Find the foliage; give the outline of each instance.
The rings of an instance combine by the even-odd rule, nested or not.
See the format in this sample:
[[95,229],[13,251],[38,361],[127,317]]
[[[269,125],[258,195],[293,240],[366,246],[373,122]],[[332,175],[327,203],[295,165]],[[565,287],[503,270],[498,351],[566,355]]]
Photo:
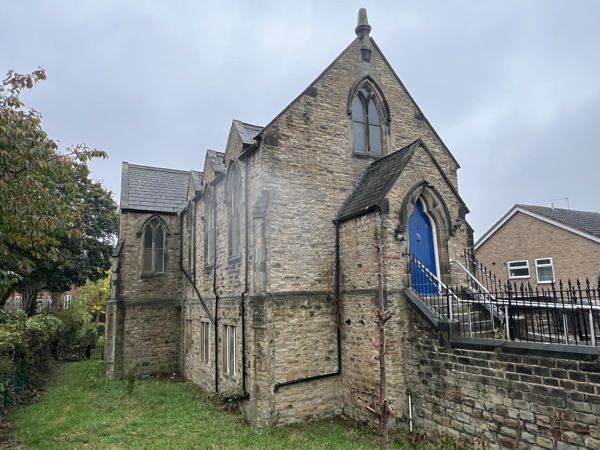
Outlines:
[[20,403],[42,386],[51,367],[52,355],[58,345],[72,346],[77,345],[84,347],[89,345],[94,346],[97,340],[97,332],[83,301],[75,301],[70,308],[61,311],[55,315],[49,314],[40,314],[28,318],[23,311],[0,314],[0,418],[6,409],[12,405]]
[[93,281],[88,279],[86,282],[80,289],[80,297],[85,303],[87,310],[92,316],[97,317],[99,313],[106,313],[106,302],[108,301],[110,294],[110,271],[105,271],[103,277]]
[[[38,82],[46,78],[45,70],[39,69],[30,74],[18,74],[10,71],[0,86],[0,214],[3,219],[0,223],[0,257],[10,261],[12,250],[19,249],[23,256],[38,257],[48,254],[56,256],[58,239],[73,233],[80,212],[73,205],[78,189],[76,175],[87,175],[86,161],[94,157],[107,157],[104,152],[82,146],[70,148],[63,152],[59,152],[57,143],[49,138],[41,126],[41,116],[36,110],[26,108],[19,96],[24,89],[30,89]],[[30,261],[12,261],[21,269],[26,268]]]
[[131,366],[128,370],[127,375],[127,390],[128,396],[132,394],[134,389],[137,376],[135,367]]
[[61,310],[56,313],[56,317],[61,321],[63,327],[59,339],[59,344],[65,346],[78,345],[82,347],[92,346],[96,345],[98,335],[96,325],[92,323],[91,318],[85,303],[82,299],[78,299],[73,302],[69,308]]
[[21,311],[9,314],[1,314],[0,319],[0,416],[10,406],[21,402],[31,395],[33,391],[42,385],[50,367],[52,347],[62,330],[62,322],[54,316],[40,315],[29,318]]
[[[27,291],[22,298],[30,307],[38,289],[45,287],[57,291],[66,290],[71,283],[81,284],[88,278],[94,280],[100,278],[108,267],[108,258],[117,221],[116,205],[109,192],[100,184],[90,180],[87,162],[95,157],[106,158],[105,152],[82,145],[60,150],[57,143],[48,137],[41,125],[41,115],[35,110],[26,107],[19,97],[23,90],[30,89],[38,82],[47,78],[42,68],[30,74],[18,74],[10,71],[0,85],[0,218],[0,267],[21,277],[17,288]],[[15,287],[14,281],[0,276],[0,298],[5,298],[8,291]]]
[[[84,448],[93,449],[119,448],[160,449],[258,449],[263,450],[289,448],[305,450],[328,449],[356,449],[373,450],[378,448],[378,439],[365,426],[339,420],[318,422],[273,428],[257,429],[248,426],[241,416],[223,411],[191,384],[156,379],[138,380],[133,395],[126,395],[127,380],[107,380],[102,373],[102,364],[96,361],[61,364],[40,401],[15,411],[9,418],[14,422],[16,445],[23,444],[29,448],[66,449]],[[392,441],[392,449],[408,449],[435,450],[449,447],[423,442],[413,446]]]

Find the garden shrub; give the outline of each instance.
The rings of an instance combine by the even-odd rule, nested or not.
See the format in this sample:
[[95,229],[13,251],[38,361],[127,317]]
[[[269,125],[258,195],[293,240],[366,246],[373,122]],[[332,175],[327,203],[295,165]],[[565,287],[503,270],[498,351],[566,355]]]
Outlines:
[[90,315],[83,300],[79,299],[72,303],[69,308],[58,311],[56,315],[61,321],[63,325],[63,329],[59,337],[59,344],[63,346],[70,346],[77,345],[82,347],[95,346],[98,339],[98,335],[97,324],[93,323]]
[[11,313],[0,313],[0,415],[9,407],[23,401],[42,385],[50,368],[52,350],[63,328],[62,322],[56,317],[49,315],[40,315],[27,318],[22,311]]

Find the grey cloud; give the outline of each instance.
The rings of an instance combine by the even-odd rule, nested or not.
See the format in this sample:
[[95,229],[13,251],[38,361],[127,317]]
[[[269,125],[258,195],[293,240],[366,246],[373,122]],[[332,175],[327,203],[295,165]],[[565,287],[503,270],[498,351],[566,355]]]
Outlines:
[[108,150],[110,160],[92,162],[92,174],[118,194],[121,161],[188,169],[201,169],[206,148],[223,149],[231,119],[237,118],[263,126],[294,98],[353,39],[357,8],[366,5],[375,38],[402,80],[461,164],[460,189],[472,212],[468,218],[478,236],[515,202],[549,204],[553,199],[568,196],[572,208],[599,210],[598,149],[600,106],[600,32],[595,24],[600,14],[600,3],[593,1],[512,1],[307,2],[296,4],[272,1],[207,3],[203,2],[116,1],[45,2],[39,1],[5,2],[0,20],[0,73],[10,69],[29,71],[40,65],[47,69],[49,79],[26,96],[27,103],[43,112],[46,131],[65,145],[82,142]]

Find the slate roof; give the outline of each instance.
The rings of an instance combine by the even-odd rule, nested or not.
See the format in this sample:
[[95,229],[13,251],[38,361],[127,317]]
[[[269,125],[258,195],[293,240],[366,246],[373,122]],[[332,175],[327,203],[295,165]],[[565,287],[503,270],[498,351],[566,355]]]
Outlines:
[[262,131],[263,127],[249,124],[238,120],[234,120],[233,122],[242,140],[243,144],[253,144],[255,141],[255,137]]
[[407,164],[415,152],[422,143],[420,139],[411,144],[393,153],[374,162],[369,166],[356,186],[354,190],[341,209],[337,219],[341,220],[356,216],[371,210],[377,206],[381,207],[383,201],[387,193]]
[[186,171],[129,164],[128,162],[123,162],[121,197],[120,203],[121,209],[158,212],[177,212],[187,205],[187,193],[190,176],[190,172]]
[[207,152],[207,156],[212,166],[213,170],[215,174],[220,173],[225,171],[224,157],[224,153],[218,152],[217,151],[208,149]]
[[580,231],[594,236],[600,238],[600,213],[596,212],[582,211],[548,207],[519,204],[514,206],[547,218]]

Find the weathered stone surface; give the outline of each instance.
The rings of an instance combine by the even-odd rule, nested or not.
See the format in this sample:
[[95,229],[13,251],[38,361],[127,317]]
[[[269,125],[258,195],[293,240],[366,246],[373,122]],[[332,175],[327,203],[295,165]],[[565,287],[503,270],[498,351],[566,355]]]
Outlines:
[[[415,427],[430,434],[444,433],[463,440],[467,446],[512,447],[520,429],[524,448],[553,448],[550,431],[556,424],[556,414],[564,414],[563,445],[595,446],[600,390],[595,366],[568,360],[453,348],[440,345],[440,334],[414,310],[403,295],[411,277],[405,260],[407,213],[420,195],[433,219],[441,280],[453,285],[465,278],[450,262],[473,244],[469,226],[455,229],[456,219],[464,217],[465,208],[457,194],[457,164],[406,91],[373,42],[370,63],[360,58],[361,41],[355,40],[318,79],[268,126],[253,145],[248,135],[240,136],[238,124],[231,126],[224,154],[211,151],[205,162],[201,187],[189,187],[187,207],[178,214],[159,214],[167,228],[165,273],[149,276],[141,273],[141,228],[151,213],[122,210],[120,235],[123,245],[113,267],[113,293],[108,308],[107,373],[118,376],[132,366],[141,374],[177,370],[205,390],[241,398],[249,422],[259,425],[278,424],[342,414],[360,420],[373,420],[366,408],[378,401],[377,333],[374,310],[378,302],[378,267],[373,241],[380,236],[384,250],[383,288],[385,304],[393,316],[386,328],[388,343],[387,367],[389,398],[395,409],[398,427],[408,416],[408,398],[410,394]],[[387,155],[421,138],[399,175],[388,184],[380,208],[335,224],[336,215],[365,171],[378,158],[353,154],[351,118],[348,113],[348,98],[353,85],[367,78],[380,89],[390,109],[382,124],[383,158],[374,164],[385,164]],[[229,237],[231,194],[229,183],[231,173],[239,173],[241,184],[239,254],[232,254]],[[235,327],[235,341],[230,349],[224,338],[225,327]],[[225,355],[233,350],[235,368],[225,374]],[[214,242],[205,242],[210,217],[215,219]],[[214,260],[207,259],[205,247],[214,244]],[[336,258],[336,226],[339,226],[339,262]],[[340,285],[335,289],[338,264]],[[202,333],[208,326],[208,340]]]

